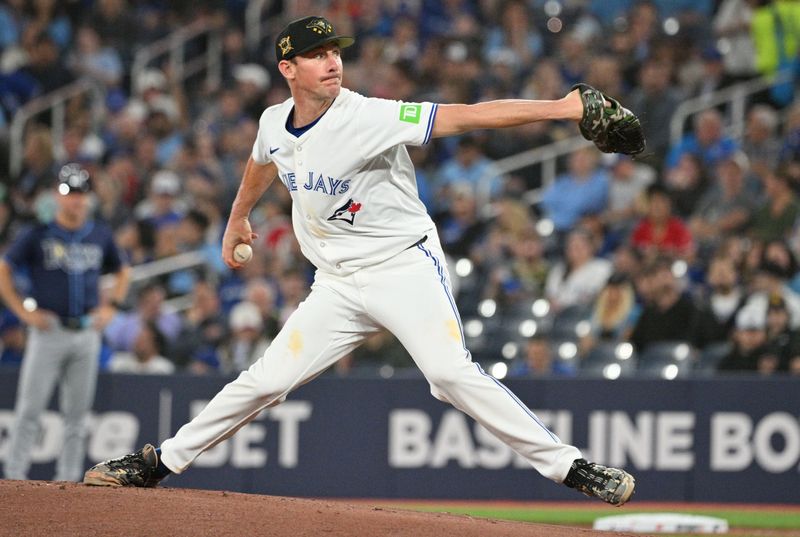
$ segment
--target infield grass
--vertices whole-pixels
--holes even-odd
[[[627,506],[623,509],[601,506],[597,507],[580,504],[555,504],[539,503],[530,505],[518,504],[467,502],[458,503],[442,502],[391,502],[386,506],[430,512],[443,512],[469,515],[478,517],[548,524],[591,527],[595,519],[607,516],[641,513],[653,513],[657,512],[691,514],[717,517],[727,520],[733,534],[739,537],[747,537],[747,530],[753,530],[753,536],[770,535],[779,535],[783,537],[800,537],[800,506],[781,506],[737,505],[694,506],[690,504],[647,504],[640,506]],[[687,537],[687,533],[680,536]]]

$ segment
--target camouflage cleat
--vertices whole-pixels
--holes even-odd
[[[570,488],[574,488],[588,496],[597,497],[614,506],[621,506],[627,502],[633,494],[635,486],[635,480],[632,475],[620,469],[610,468],[594,463],[589,462],[584,459],[578,459],[573,462],[570,470],[563,483]]]
[[[85,472],[83,483],[88,485],[134,487],[156,487],[162,478],[157,476],[158,456],[155,447],[147,443],[142,449],[134,453],[99,463]]]

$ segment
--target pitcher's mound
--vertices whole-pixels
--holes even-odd
[[[593,531],[586,529],[492,520],[447,514],[425,513],[348,504],[344,502],[290,498],[203,490],[159,488],[151,489],[94,487],[71,483],[56,482],[0,480],[0,536],[131,536],[212,537],[286,536],[297,537],[310,536],[351,537],[355,536],[472,537],[566,537],[617,536],[625,534]]]

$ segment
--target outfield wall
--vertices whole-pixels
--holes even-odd
[[[190,470],[169,480],[168,486],[202,488],[296,496],[547,500],[576,500],[575,493],[541,477],[496,438],[454,409],[432,398],[424,379],[394,379],[388,380],[322,377],[296,391],[286,403],[265,412],[227,441],[201,456]],[[664,381],[639,379],[614,381],[569,379],[508,381],[507,385],[564,441],[578,445],[588,458],[625,467],[637,476],[637,499],[677,501],[800,503],[800,379],[731,378]],[[88,463],[120,455],[170,435],[213,396],[227,379],[185,376],[153,377],[101,374],[88,443]],[[33,449],[32,479],[51,479],[61,440],[61,422],[56,412],[45,414],[39,442]],[[0,372],[0,459],[5,455],[16,387],[16,372]]]

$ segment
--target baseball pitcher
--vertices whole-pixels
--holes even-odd
[[[523,456],[543,476],[615,505],[623,505],[632,495],[635,481],[629,473],[585,461],[576,447],[562,443],[511,391],[470,359],[442,248],[433,223],[417,195],[415,173],[405,146],[427,144],[432,138],[455,135],[478,129],[510,127],[547,119],[576,120],[582,132],[605,150],[637,151],[639,147],[620,146],[638,132],[634,115],[585,84],[558,101],[504,100],[471,105],[399,102],[365,97],[342,87],[342,49],[353,44],[354,38],[338,35],[325,17],[311,16],[289,23],[274,43],[278,66],[291,91],[291,99],[266,109],[223,237],[223,258],[232,269],[242,266],[232,255],[238,243],[251,244],[255,238],[248,215],[268,187],[277,180],[291,193],[293,228],[304,254],[317,268],[310,295],[290,318],[261,358],[218,393],[202,412],[157,449],[152,444],[133,454],[99,464],[86,472],[84,483],[123,486],[155,486],[166,474],[184,472],[201,453],[231,436],[265,408],[281,403],[293,389],[314,378],[382,327],[391,331],[406,348],[429,382],[433,396],[462,410]]]

